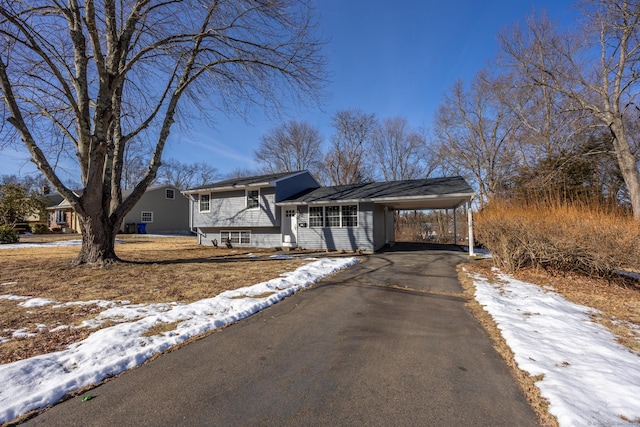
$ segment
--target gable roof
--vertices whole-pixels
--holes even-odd
[[[337,186],[323,187],[307,190],[282,201],[278,204],[321,204],[350,202],[354,203],[370,201],[384,204],[395,209],[441,209],[454,208],[470,200],[476,194],[470,186],[461,176],[455,177],[449,177],[369,183]]]
[[[283,179],[292,177],[303,174],[308,174],[310,175],[308,171],[302,170],[303,171],[286,172],[247,177],[238,177],[189,189],[184,191],[185,194],[193,193],[204,190],[218,190],[236,189],[248,187],[273,186],[279,181]]]
[[[63,197],[60,203],[48,206],[47,209],[50,210],[71,209],[71,204],[65,199]],[[170,184],[165,184],[163,185],[154,185],[149,187],[145,190],[145,194],[154,191],[162,189],[171,188],[179,192],[178,188]],[[132,189],[122,191],[122,195],[123,199],[129,196],[133,191]],[[83,192],[83,190],[73,191],[79,197]]]

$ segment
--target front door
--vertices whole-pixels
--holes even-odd
[[[286,209],[283,216],[282,221],[282,235],[284,245],[290,244],[291,246],[295,246],[297,239],[297,226],[296,209]]]

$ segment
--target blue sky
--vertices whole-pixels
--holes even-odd
[[[285,112],[285,119],[303,120],[318,127],[326,142],[332,133],[331,116],[338,110],[357,108],[382,118],[405,117],[413,127],[429,126],[444,92],[458,79],[467,82],[492,59],[498,49],[497,34],[501,29],[523,19],[528,13],[545,9],[554,20],[569,26],[574,12],[571,0],[398,0],[394,2],[379,0],[316,0],[322,34],[330,40],[325,51],[331,76],[327,91],[328,100],[322,109],[292,108]],[[213,164],[223,174],[242,168],[254,168],[253,155],[262,135],[279,124],[260,111],[255,111],[248,124],[241,119],[220,116],[216,127],[195,121],[182,125],[191,131],[185,132],[175,126],[164,156],[188,163],[204,161]],[[35,171],[25,150],[0,150],[0,174],[29,174]]]

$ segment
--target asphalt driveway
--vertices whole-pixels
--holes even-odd
[[[74,397],[29,420],[26,425],[67,426],[254,426],[314,426],[357,425],[380,426],[536,426],[536,417],[484,331],[465,308],[461,287],[456,278],[455,265],[466,258],[466,254],[454,247],[433,247],[413,245],[399,245],[392,250],[366,257],[363,262],[244,320],[111,380],[90,392],[97,397],[85,403]]]

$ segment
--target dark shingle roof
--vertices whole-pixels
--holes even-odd
[[[276,173],[257,176],[232,178],[222,181],[201,186],[189,189],[188,191],[194,190],[209,189],[233,187],[239,187],[260,184],[264,184],[272,182],[285,177],[299,174],[306,171],[297,171],[293,172]]]
[[[378,182],[338,186],[322,187],[305,191],[282,201],[284,203],[290,202],[304,203],[358,200],[392,199],[396,198],[433,197],[451,195],[473,195],[474,191],[462,177],[453,177],[435,178],[386,182]]]

